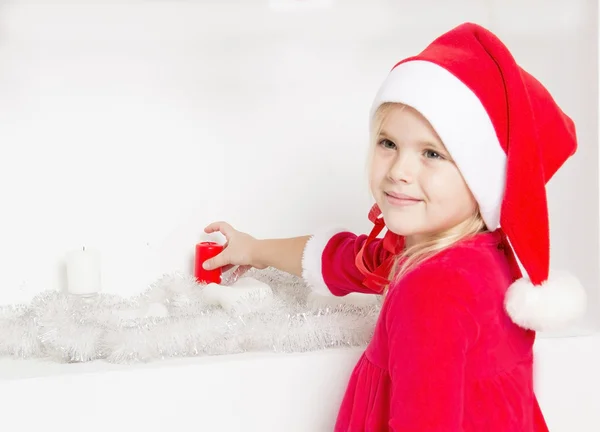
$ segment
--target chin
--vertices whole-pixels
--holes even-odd
[[[419,232],[421,231],[411,229],[405,226],[401,227],[390,226],[386,224],[387,229],[393,233],[400,236],[407,237],[413,236],[421,233]]]
[[[410,236],[421,233],[422,229],[420,229],[421,227],[412,220],[408,220],[414,218],[400,218],[397,216],[390,218],[384,214],[384,219],[387,229],[395,234],[402,236]]]

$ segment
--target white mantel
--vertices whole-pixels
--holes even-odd
[[[99,432],[113,431],[176,432],[331,432],[348,377],[362,350],[354,348],[295,354],[256,353],[225,356],[183,359],[128,366],[100,362],[65,365],[35,361],[18,361],[5,359],[0,361],[0,404],[3,408],[1,428],[13,432],[24,432],[49,430]],[[600,428],[600,335],[571,338],[539,338],[536,344],[537,366],[536,386],[539,400],[552,432],[597,432]]]

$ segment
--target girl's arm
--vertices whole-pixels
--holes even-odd
[[[463,401],[466,352],[477,336],[477,326],[470,311],[474,296],[467,279],[459,274],[457,270],[445,268],[438,265],[425,267],[406,276],[400,289],[389,291],[385,319],[389,343],[389,368],[392,384],[389,425],[392,431],[458,432],[462,430],[463,416]]]
[[[285,272],[301,277],[302,275],[302,256],[307,243],[311,237],[309,236],[303,236],[299,237],[278,239],[264,239],[256,240],[252,254],[254,258],[254,266],[260,268],[273,267]]]
[[[308,285],[315,291],[322,294],[341,296],[354,292],[372,294],[376,292],[362,284],[365,277],[359,270],[356,264],[356,256],[369,236],[363,234],[358,236],[350,232],[337,230],[312,235],[307,242],[302,255],[302,276]],[[363,260],[372,268],[377,267],[390,256],[390,252],[384,249],[382,239],[376,238],[368,246],[363,253]]]
[[[236,230],[228,223],[221,221],[212,223],[204,229],[206,233],[220,232],[227,238],[227,247],[220,254],[204,263],[206,269],[222,268],[227,269],[234,265],[249,265],[259,268],[273,267],[291,274],[301,276],[314,291],[324,294],[341,296],[353,292],[372,293],[376,292],[363,285],[364,276],[359,270],[355,262],[358,253],[367,239],[367,235],[358,236],[346,231],[335,230],[314,235],[280,239],[269,239],[259,240],[245,233]],[[375,268],[391,255],[383,246],[383,241],[376,237],[363,252],[363,262],[370,268]]]

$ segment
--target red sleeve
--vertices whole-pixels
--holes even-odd
[[[407,276],[396,288],[389,291],[385,316],[385,323],[388,334],[389,370],[392,384],[389,427],[396,432],[457,432],[462,430],[463,416],[463,400],[466,351],[476,337],[477,327],[468,307],[473,298],[468,281],[455,270],[426,266]]]
[[[302,265],[303,269],[303,278],[312,289],[321,294],[343,296],[352,293],[362,293],[371,294],[375,292],[361,284],[365,277],[358,269],[355,263],[356,257],[368,236],[364,235],[358,235],[345,231],[335,230],[315,235],[310,238],[304,250]],[[384,249],[382,239],[376,238],[368,246],[363,254],[363,260],[367,263],[372,263],[375,268],[391,254]]]

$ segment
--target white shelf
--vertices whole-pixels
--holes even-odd
[[[100,362],[80,364],[58,364],[49,362],[0,359],[0,405],[6,408],[3,412],[3,426],[12,432],[53,430],[97,432],[114,431],[160,431],[271,432],[331,432],[350,374],[362,352],[359,348],[303,353],[255,353],[159,361],[146,364],[116,365]],[[600,403],[600,334],[583,337],[561,338],[539,338],[536,343],[536,393],[552,432],[594,432],[600,430],[600,415],[597,410]]]

